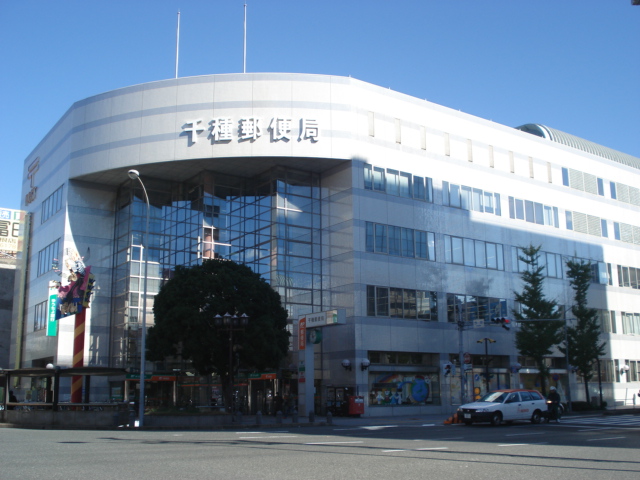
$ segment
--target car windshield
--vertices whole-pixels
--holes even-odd
[[[504,402],[508,394],[505,392],[501,392],[497,391],[499,392],[490,392],[486,394],[477,401],[479,402],[483,402],[502,403]]]

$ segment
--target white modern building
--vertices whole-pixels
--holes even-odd
[[[460,400],[486,390],[483,373],[489,369],[491,387],[535,386],[537,375],[528,359],[520,358],[514,346],[514,330],[490,324],[491,317],[511,315],[521,283],[517,253],[520,247],[540,244],[546,266],[546,294],[569,308],[574,296],[563,269],[568,258],[592,261],[594,276],[589,305],[599,310],[607,353],[601,360],[603,397],[611,405],[629,404],[640,389],[640,159],[540,125],[505,126],[351,78],[293,74],[229,74],[165,80],[116,90],[75,102],[24,162],[23,209],[31,216],[27,251],[19,269],[26,274],[13,320],[14,367],[72,365],[74,315],[61,318],[57,329],[48,330],[49,283],[61,278],[54,270],[82,257],[96,279],[92,303],[86,314],[84,365],[138,368],[143,284],[141,262],[146,206],[140,187],[127,176],[128,169],[137,169],[149,193],[151,207],[147,325],[153,324],[152,300],[167,272],[177,265],[194,265],[206,258],[221,257],[248,264],[278,290],[289,312],[294,339],[291,364],[277,373],[277,382],[262,372],[244,385],[252,410],[259,408],[256,392],[266,387],[295,393],[298,364],[297,318],[308,313],[337,310],[345,315],[345,323],[323,327],[321,343],[312,343],[315,353],[313,377],[319,411],[345,388],[364,397],[366,415],[450,412]],[[549,381],[574,400],[586,400],[583,386],[557,351]],[[172,366],[148,363],[150,398],[169,395],[182,382]],[[133,377],[109,379],[99,391],[105,400],[123,398],[136,385]],[[599,396],[597,377],[590,384],[589,397]],[[467,391],[460,395],[460,371],[464,369]],[[23,388],[37,396],[35,381]]]

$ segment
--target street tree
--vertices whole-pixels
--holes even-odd
[[[567,276],[574,291],[574,303],[571,310],[576,321],[575,325],[570,326],[567,330],[568,348],[568,356],[570,364],[577,368],[578,374],[582,376],[584,383],[586,399],[589,400],[589,382],[593,377],[596,371],[597,360],[604,355],[606,342],[601,340],[597,309],[587,307],[587,296],[591,281],[591,266],[589,262],[572,260],[567,262]],[[559,347],[563,353],[567,353],[566,347]]]
[[[530,245],[521,249],[522,254],[517,258],[526,265],[521,274],[523,285],[522,292],[514,292],[516,300],[522,308],[513,310],[513,317],[521,324],[516,333],[516,347],[522,356],[532,358],[539,371],[542,394],[546,395],[546,380],[549,374],[549,368],[545,360],[552,352],[553,347],[562,341],[562,321],[535,321],[541,319],[548,320],[559,319],[561,314],[555,301],[547,299],[543,292],[544,272],[544,266],[539,264],[541,246]]]
[[[150,328],[148,334],[148,358],[153,361],[161,361],[170,356],[179,357],[189,362],[200,376],[215,373],[221,376],[226,402],[231,402],[232,392],[226,387],[234,368],[239,364],[245,369],[262,371],[268,369],[276,369],[288,353],[289,335],[287,329],[287,312],[281,303],[280,295],[262,278],[248,267],[228,260],[212,259],[191,267],[176,267],[173,277],[162,286],[154,301],[155,325]],[[249,321],[246,328],[233,332],[233,345],[230,345],[230,332],[215,325],[215,315],[248,315]],[[229,351],[230,347],[233,352],[230,366]]]

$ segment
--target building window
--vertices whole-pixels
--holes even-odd
[[[37,331],[45,329],[47,320],[48,307],[48,303],[49,302],[45,301],[35,305],[34,310],[34,326],[33,331]]]
[[[607,310],[598,310],[598,319],[600,324],[600,328],[601,332],[606,333],[616,333],[615,322],[615,316],[614,312],[611,312]]]
[[[38,257],[38,261],[37,276],[40,276],[54,269],[54,268],[59,257],[60,245],[60,240],[58,239],[53,242],[39,252]]]
[[[636,335],[640,334],[640,313],[621,312],[622,326],[622,333],[628,335]]]
[[[576,232],[602,237],[608,237],[608,226],[606,220],[595,216],[573,211],[565,211],[566,219],[566,226],[567,230],[572,230]],[[614,233],[616,229],[616,225],[614,221]]]
[[[367,295],[367,299],[366,303],[368,316],[376,316],[411,319],[417,319],[425,321],[437,321],[437,293],[433,292],[409,289],[382,287],[369,285],[366,287]]]
[[[364,166],[364,189],[385,192],[390,195],[421,200],[429,202],[433,202],[433,192],[432,179],[428,177],[416,176],[409,173],[391,169],[386,169],[366,164]]]
[[[365,189],[383,192],[385,191],[385,169],[366,164],[364,167],[364,171]]]
[[[618,287],[627,287],[636,289],[640,288],[640,268],[617,265],[618,275]]]
[[[594,175],[573,169],[562,168],[563,185],[575,189],[596,195],[604,195],[604,180]]]
[[[387,169],[386,174],[386,188],[387,194],[393,195],[398,197],[400,192],[399,189],[399,173],[397,170]]]
[[[366,235],[365,246],[366,251],[376,253],[382,253],[412,258],[417,258],[426,260],[435,261],[435,236],[432,232],[428,232],[393,226],[389,226],[370,222],[366,222],[365,227]]]
[[[467,186],[454,184],[444,181],[443,184],[443,204],[452,207],[467,210],[493,214],[501,217],[500,198],[500,194],[491,192],[484,191],[480,189]]]
[[[614,230],[614,239],[622,241],[628,243],[640,244],[640,227],[633,225],[615,222],[613,222]]]
[[[559,217],[558,208],[527,200],[519,199],[509,196],[509,212],[510,218],[515,219],[524,220],[530,223],[535,223],[541,225],[552,226],[559,229]]]
[[[626,363],[630,368],[628,372],[627,373],[628,378],[627,379],[628,382],[636,382],[640,380],[639,373],[640,361],[628,360],[627,359]]]
[[[538,266],[543,267],[543,275],[553,278],[564,278],[564,263],[562,255],[549,252],[540,251],[538,258]],[[526,271],[529,267],[526,263],[521,260],[521,257],[526,257],[523,253],[522,248],[518,247],[512,247],[512,263],[514,267],[514,271],[520,273]]]
[[[503,245],[477,240],[444,235],[445,249],[445,262],[447,263],[498,270],[504,270],[504,264]]]
[[[620,183],[610,182],[611,196],[612,199],[616,199],[621,202],[628,203],[636,206],[640,206],[640,188],[631,186],[624,184]]]
[[[611,280],[609,274],[611,265],[603,262],[597,261],[591,261],[592,282],[595,283],[605,285],[610,284]]]
[[[63,186],[61,186],[52,194],[48,197],[42,202],[41,217],[41,224],[45,222],[62,208],[63,202]]]
[[[472,322],[479,320],[485,323],[489,323],[492,317],[500,317],[507,316],[507,304],[506,299],[447,293],[446,295],[447,301],[447,321],[451,323],[466,322]]]

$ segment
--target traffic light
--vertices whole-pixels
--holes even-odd
[[[493,323],[499,325],[506,330],[510,330],[510,326],[511,320],[505,317],[495,317],[491,319],[492,324]]]

